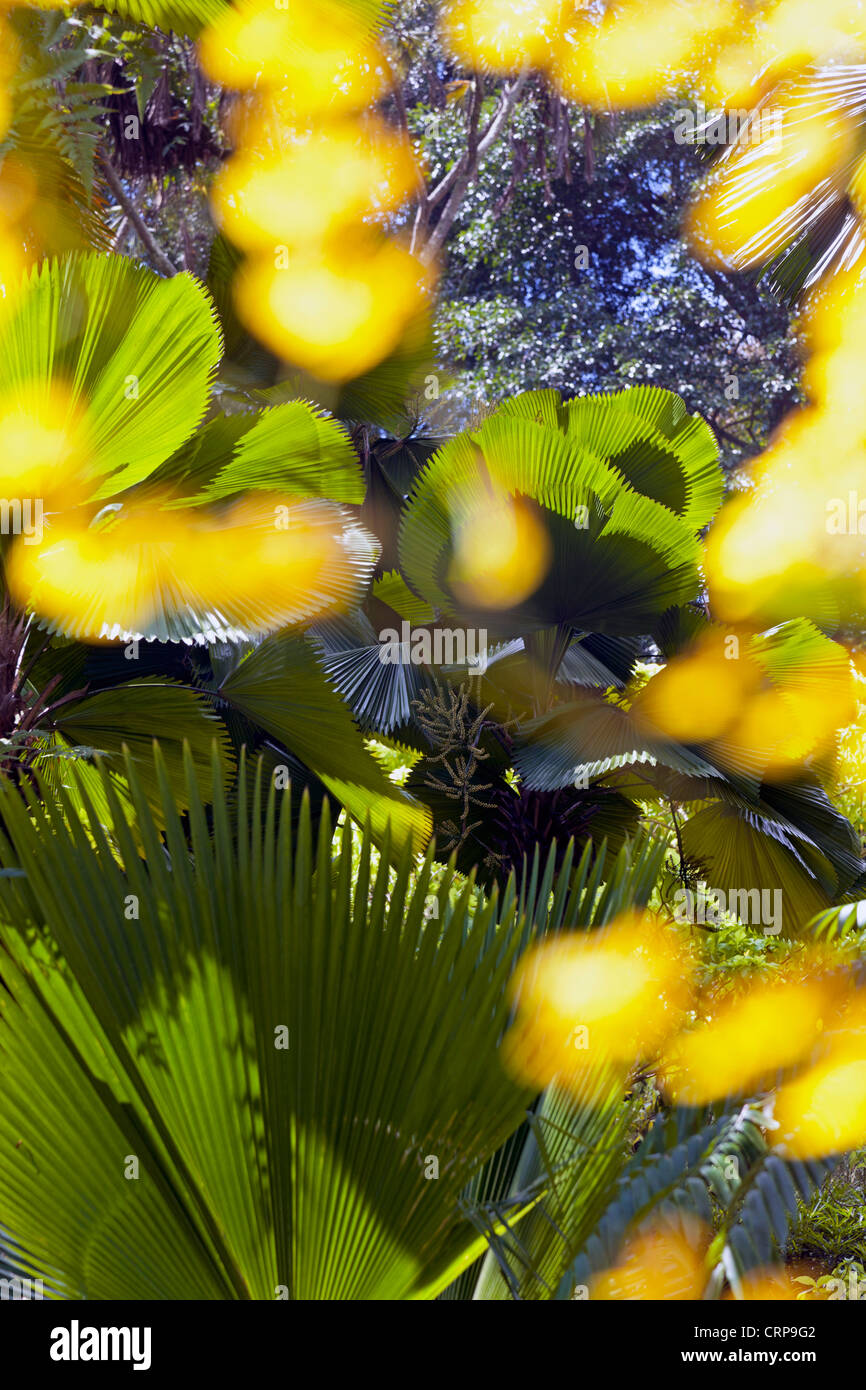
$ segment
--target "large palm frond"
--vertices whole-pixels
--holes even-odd
[[[580,439],[518,411],[513,407],[489,419],[478,429],[457,437],[438,452],[420,475],[409,498],[400,533],[400,566],[410,585],[436,607],[497,632],[507,626],[511,634],[559,624],[620,635],[648,630],[666,608],[688,601],[698,592],[696,528],[673,510],[635,489],[616,461],[594,452]],[[457,533],[463,525],[490,514],[490,507],[501,496],[525,500],[547,533],[552,562],[536,590],[504,614],[457,596],[448,577]],[[622,414],[613,410],[618,425]]]
[[[449,1298],[502,1299],[549,1299],[554,1296],[565,1271],[605,1209],[628,1154],[628,1131],[634,1120],[636,1100],[627,1100],[621,1076],[601,1065],[565,1089],[554,1084],[537,1100],[520,1131],[483,1168],[464,1197],[465,1207],[490,1242],[491,1249],[442,1296]],[[552,853],[543,871],[537,857],[523,879],[522,906],[544,932],[598,929],[628,909],[645,907],[656,883],[664,854],[664,843],[644,837],[612,857],[603,846],[595,856],[585,847],[565,895],[570,852],[557,879]]]
[[[789,142],[768,131],[754,142],[748,129],[723,151],[711,170],[708,186],[717,201],[717,219],[721,227],[738,227],[741,207],[769,190],[772,210],[763,221],[750,220],[748,237],[726,258],[733,270],[759,266],[771,291],[790,303],[818,281],[860,263],[864,250],[862,222],[852,196],[852,187],[866,147],[866,67],[861,63],[837,63],[807,71],[779,90],[769,89],[751,118],[757,128],[770,116],[786,121],[796,135],[799,106],[806,106],[809,118],[821,118],[827,125],[822,137],[828,149],[835,143],[838,153],[832,168],[823,167],[808,187],[786,207],[778,208],[771,191],[790,177],[794,156]]]
[[[346,434],[336,423],[301,401],[236,419],[217,418],[199,430],[210,403],[214,375],[221,353],[221,336],[213,304],[202,286],[186,273],[166,280],[120,256],[79,255],[47,263],[29,276],[0,330],[0,395],[6,408],[28,411],[34,393],[60,392],[82,462],[75,477],[57,476],[57,486],[78,489],[81,504],[52,519],[54,535],[38,549],[17,548],[18,585],[57,633],[87,640],[140,638],[199,642],[241,640],[360,601],[378,556],[376,540],[334,501],[361,502],[362,476]],[[101,567],[121,564],[127,577],[115,593],[104,581]],[[195,507],[183,533],[170,513],[181,506]],[[203,560],[184,566],[184,557],[198,542]]]
[[[153,768],[162,789],[161,837],[133,762],[127,766],[137,833],[126,827],[110,779],[101,774],[117,840],[107,840],[99,813],[82,789],[80,822],[61,787],[55,802],[25,804],[15,789],[0,788],[3,821],[0,935],[3,945],[0,1068],[4,1101],[0,1118],[0,1224],[16,1244],[15,1265],[42,1278],[54,1296],[72,1298],[302,1298],[405,1298],[435,1294],[484,1244],[457,1201],[476,1169],[519,1124],[529,1098],[501,1068],[496,1048],[509,1014],[505,990],[515,952],[533,931],[513,890],[500,908],[495,897],[471,910],[473,892],[446,873],[436,892],[437,915],[429,922],[430,858],[413,881],[408,849],[392,871],[385,856],[376,864],[368,835],[356,845],[348,832],[333,864],[328,813],[314,842],[306,808],[293,837],[290,797],[256,783],[251,804],[241,779],[237,819],[230,817],[215,760],[212,831],[188,762],[188,824],[181,820],[158,753]]]

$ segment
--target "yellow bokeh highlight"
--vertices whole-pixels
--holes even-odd
[[[31,171],[11,152],[7,152],[0,163],[0,315],[14,303],[30,261],[25,249],[25,239],[21,223],[34,206],[36,195],[36,181]],[[4,84],[4,74],[0,70],[0,135],[5,128],[11,113],[9,93]],[[0,48],[9,36],[0,24]],[[15,50],[11,43],[9,53],[3,55],[3,61],[8,63]]]
[[[683,742],[701,742],[716,738],[728,729],[742,703],[757,687],[759,674],[754,665],[746,659],[730,659],[726,654],[722,638],[714,636],[698,644],[694,650],[673,660],[653,677],[635,699],[632,708],[635,719],[646,723],[651,729]]]
[[[19,44],[14,32],[0,13],[0,137],[4,136],[9,127],[12,113],[12,106],[8,83],[15,73],[19,57]],[[1,11],[6,6],[0,6]]]
[[[853,996],[841,1019],[827,1038],[824,1053],[812,1066],[783,1086],[776,1097],[774,1115],[778,1125],[772,1136],[774,1143],[786,1157],[802,1159],[820,1158],[852,1150],[866,1144],[866,995],[859,990]]]
[[[79,502],[88,459],[88,443],[85,423],[65,388],[35,380],[0,394],[0,495],[8,499],[41,499],[47,510]]]
[[[124,633],[148,633],[166,610],[202,612],[226,627],[236,623],[261,630],[309,617],[335,605],[335,596],[351,594],[352,570],[342,543],[339,517],[333,508],[311,514],[303,506],[280,508],[258,498],[242,501],[220,514],[139,505],[104,525],[88,525],[85,517],[65,516],[50,527],[41,545],[15,544],[6,569],[10,590],[19,602],[84,637],[106,638]]]
[[[155,596],[190,552],[190,539],[181,517],[154,511],[139,511],[133,528],[124,524],[102,530],[88,527],[83,518],[67,517],[51,528],[41,546],[15,545],[6,568],[11,593],[23,606],[32,605],[43,617],[64,621],[70,618],[82,635],[97,636],[116,630],[137,632],[143,628],[152,614]]]
[[[230,88],[242,90],[271,85],[284,87],[290,92],[292,104],[299,112],[316,113],[359,110],[383,94],[387,76],[380,53],[362,26],[345,7],[322,0],[283,0],[240,0],[203,33],[199,46],[199,59],[209,78]]]
[[[753,490],[727,505],[709,537],[707,570],[713,614],[731,622],[767,623],[805,612],[829,628],[843,623],[866,604],[866,496],[862,496],[866,464],[866,395],[862,388],[862,365],[866,343],[866,296],[859,264],[849,265],[812,290],[801,325],[810,356],[802,379],[810,404],[789,417],[751,471]],[[866,174],[857,111],[826,81],[835,64],[862,64],[866,50],[866,13],[856,0],[778,0],[755,11],[736,43],[725,48],[706,71],[705,93],[735,106],[759,104],[761,116],[761,138],[736,144],[717,165],[688,214],[686,228],[694,250],[712,265],[739,269],[759,266],[790,243],[806,215],[847,198],[861,213],[866,193]],[[798,744],[796,734],[789,743],[792,755]],[[848,69],[839,66],[840,83]]]
[[[792,415],[753,470],[754,489],[726,506],[710,533],[705,558],[713,614],[729,621],[773,621],[803,611],[819,621],[838,622],[866,601],[866,393],[862,388],[862,362],[866,344],[866,285],[855,270],[811,294],[804,325],[812,355],[803,377],[811,406]]]
[[[721,105],[732,109],[752,106],[780,79],[791,73],[802,72],[814,63],[843,59],[855,61],[864,44],[864,16],[858,0],[827,0],[826,4],[811,0],[771,0],[761,5],[741,9],[741,18],[736,30],[716,55],[709,55],[703,74],[706,94]]]
[[[743,1276],[736,1295],[730,1289],[725,1293],[724,1300],[753,1301],[795,1301],[799,1295],[795,1280],[799,1267],[770,1266],[749,1271]]]
[[[334,610],[333,592],[344,586],[348,596],[350,576],[339,527],[339,513],[329,506],[310,512],[302,506],[280,508],[281,524],[275,524],[276,507],[253,496],[238,502],[218,518],[218,524],[206,524],[197,532],[191,581],[207,606],[224,611],[237,598],[252,612],[278,609],[289,622],[326,608]],[[320,602],[314,603],[318,591]]]
[[[856,1149],[866,1143],[866,1052],[859,1056],[837,1056],[817,1066],[781,1090],[776,1102],[775,1113],[786,1156],[801,1159],[819,1158]]]
[[[506,494],[491,496],[485,505],[474,510],[457,529],[448,579],[456,594],[465,602],[485,608],[501,610],[521,602],[535,593],[550,571],[551,545],[545,526],[539,516],[527,503]]]
[[[662,1068],[664,1092],[678,1104],[698,1105],[770,1084],[778,1071],[792,1067],[809,1057],[821,1037],[825,1022],[839,1002],[838,992],[831,982],[801,980],[782,982],[759,980],[746,986],[745,992],[722,1002],[710,1020],[677,1038],[665,1055]]]
[[[822,617],[827,579],[835,573],[844,578],[851,574],[841,551],[850,552],[851,546],[834,543],[826,529],[828,490],[826,471],[822,482],[818,475],[793,479],[783,465],[773,479],[771,493],[756,497],[740,497],[726,505],[710,532],[704,556],[713,616],[734,623],[780,621],[800,612]]]
[[[857,58],[866,41],[866,23],[858,0],[830,0],[823,6],[812,0],[766,0],[758,6],[741,0],[610,0],[601,10],[580,0],[457,0],[445,6],[440,20],[445,44],[468,67],[509,74],[534,67],[548,73],[566,97],[597,109],[647,106],[690,80],[698,79],[707,97],[729,108],[753,106],[777,82],[820,61]]]
[[[347,121],[326,129],[317,129],[293,145],[290,154],[264,161],[253,150],[230,161],[217,179],[212,198],[225,232],[243,249],[272,251],[279,242],[292,246],[312,244],[350,230],[350,224],[370,214],[395,209],[417,187],[418,177],[413,154],[407,142],[380,122],[365,127]]]
[[[740,20],[741,6],[728,0],[657,0],[650,6],[642,0],[630,0],[610,8],[600,23],[578,13],[574,24],[561,35],[552,67],[552,77],[567,98],[603,109],[610,106],[637,107],[649,105],[699,65],[703,46],[735,30]]]
[[[555,39],[563,17],[564,6],[560,0],[460,0],[444,9],[441,21],[444,40],[451,51],[470,68],[479,67],[506,73],[526,67],[543,68],[551,58]]]
[[[838,729],[847,726],[856,715],[854,676],[846,651],[815,634],[818,644],[798,653],[799,630],[792,632],[790,658],[775,662],[764,640],[741,633],[716,631],[697,642],[692,649],[676,657],[650,679],[632,701],[632,717],[648,734],[688,743],[702,743],[721,766],[757,759],[765,771],[784,775],[820,746],[834,742]]]
[[[240,319],[273,353],[326,382],[341,383],[370,370],[395,351],[426,310],[431,274],[395,242],[370,228],[372,218],[394,211],[420,183],[409,139],[364,112],[393,84],[386,57],[361,23],[343,8],[323,0],[300,6],[292,0],[243,0],[239,8],[227,10],[202,36],[199,55],[206,72],[215,80],[252,93],[229,122],[236,152],[218,177],[214,193],[215,211],[229,237],[250,255],[235,279],[235,300]]]
[[[525,1083],[543,1088],[556,1077],[564,1083],[588,1070],[616,1064],[627,1070],[654,1051],[677,1025],[689,994],[691,968],[674,929],[631,913],[602,929],[558,936],[533,947],[520,963],[512,984],[517,1016],[503,1044],[503,1063]]]
[[[790,211],[822,182],[835,177],[841,180],[858,138],[854,121],[807,87],[804,91],[775,92],[771,99],[771,109],[756,126],[754,139],[748,130],[742,140],[734,144],[689,212],[686,223],[687,238],[704,261],[721,268],[747,269],[763,262],[784,245],[791,235]]]
[[[620,1252],[616,1265],[595,1276],[590,1284],[590,1299],[606,1301],[693,1301],[701,1299],[707,1281],[706,1254],[711,1238],[708,1229],[693,1218],[686,1218],[683,1231],[661,1222],[635,1233],[628,1239]]]
[[[235,286],[238,312],[250,329],[275,352],[323,379],[345,381],[370,369],[397,346],[409,323],[421,313],[427,302],[428,280],[416,259],[391,242],[381,242],[368,252],[363,244],[287,256],[285,265],[275,265],[273,259],[251,259],[240,269]]]
[[[763,750],[765,757],[765,771],[781,774],[787,769],[800,765],[814,750],[817,745],[832,738],[840,728],[846,725],[852,716],[851,693],[840,689],[836,681],[818,681],[813,690],[766,690],[752,698],[731,726],[725,740],[743,749]]]

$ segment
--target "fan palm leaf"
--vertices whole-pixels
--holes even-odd
[[[2,787],[3,864],[24,874],[3,877],[0,930],[4,951],[0,1062],[4,1102],[0,1116],[0,1221],[15,1243],[15,1266],[44,1278],[52,1296],[71,1298],[407,1298],[439,1291],[484,1244],[457,1202],[475,1169],[519,1124],[529,1096],[501,1068],[496,1050],[509,1013],[505,991],[515,951],[533,926],[520,916],[513,892],[501,912],[494,897],[470,915],[471,884],[460,893],[447,873],[438,889],[439,918],[428,926],[429,857],[412,884],[407,850],[393,877],[385,859],[375,868],[369,837],[362,837],[356,883],[350,833],[333,867],[328,813],[314,843],[306,807],[292,837],[290,799],[256,785],[250,806],[241,778],[237,820],[230,818],[214,762],[213,833],[209,832],[192,762],[188,762],[189,829],[185,831],[158,753],[153,768],[162,789],[162,839],[132,761],[126,767],[138,835],[125,827],[110,779],[102,774],[118,840],[110,844],[83,788],[80,823],[61,789],[57,804],[25,804],[15,791]]]
[[[367,750],[347,705],[340,698],[316,657],[312,642],[300,636],[277,634],[232,664],[219,683],[218,698],[293,751],[362,824],[369,818],[375,834],[381,839],[390,824],[392,838],[401,844],[408,839],[420,849],[431,833],[431,816],[425,807],[387,780]]]
[[[46,422],[64,444],[42,462],[38,482],[49,512],[64,509],[39,546],[14,546],[7,571],[18,600],[45,615],[53,632],[78,638],[209,642],[246,639],[333,609],[355,606],[369,583],[379,550],[374,538],[333,502],[361,502],[364,482],[349,439],[338,425],[302,401],[232,420],[218,418],[201,430],[222,348],[214,307],[203,287],[188,274],[165,279],[119,256],[80,255],[48,263],[31,274],[0,327],[0,399],[3,411]],[[18,478],[18,495],[30,492]]]
[[[506,621],[512,632],[563,624],[622,635],[647,630],[666,608],[686,601],[697,592],[697,542],[691,525],[662,504],[631,489],[617,467],[564,434],[519,414],[504,412],[445,446],[421,473],[408,500],[400,531],[400,566],[411,587],[436,607],[498,630]],[[526,600],[510,606],[507,617],[457,594],[449,578],[457,533],[467,524],[481,527],[500,497],[526,501],[547,534],[551,557],[546,574]]]
[[[830,158],[822,159],[809,186],[782,208],[772,191],[790,180],[797,155],[786,138],[763,138],[754,144],[748,135],[727,147],[713,166],[705,195],[715,200],[715,220],[724,229],[739,227],[743,208],[768,194],[768,210],[765,218],[750,218],[739,245],[726,256],[731,269],[760,266],[771,291],[786,301],[794,301],[817,282],[858,264],[864,252],[862,223],[856,204],[856,175],[863,156],[866,107],[866,67],[861,63],[837,63],[807,71],[778,90],[767,90],[760,107],[752,113],[752,121],[760,126],[762,113],[780,116],[796,137],[800,108],[823,123],[823,146]]]
[[[482,1261],[464,1275],[449,1296],[482,1299],[552,1299],[567,1268],[607,1207],[626,1161],[629,1128],[634,1122],[635,1101],[627,1101],[622,1076],[600,1065],[566,1089],[553,1084],[543,1094],[515,1143],[514,1139],[486,1165],[466,1203],[487,1233],[492,1247]],[[558,893],[551,855],[543,874],[536,860],[524,882],[524,901],[544,931],[603,929],[614,917],[634,907],[645,908],[657,880],[665,850],[662,842],[647,838],[625,847],[615,859],[601,847],[595,856],[585,847],[566,896],[560,891],[565,879],[565,865],[559,876]],[[516,1227],[508,1223],[509,1212],[521,1213],[527,1204],[530,1208]]]

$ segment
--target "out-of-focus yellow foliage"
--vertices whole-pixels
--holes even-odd
[[[454,0],[443,7],[441,22],[446,44],[468,66],[508,73],[531,67],[546,70],[570,98],[598,107],[647,105],[685,82],[699,82],[706,96],[726,107],[752,107],[776,82],[817,62],[855,57],[866,41],[866,23],[859,0],[764,0],[757,4],[741,0],[612,0],[603,7],[577,0]]]
[[[732,722],[726,738],[729,747],[764,752],[764,770],[777,775],[799,767],[818,745],[833,738],[839,727],[847,722],[853,711],[849,693],[840,691],[835,681],[824,681],[815,680],[813,689],[764,690],[755,695]]]
[[[96,634],[116,624],[120,630],[141,631],[149,618],[154,600],[176,572],[191,563],[195,540],[180,514],[170,515],[155,509],[137,514],[133,526],[123,523],[108,529],[88,528],[85,521],[66,517],[50,528],[41,546],[29,546],[17,541],[7,564],[7,578],[12,595],[23,605],[31,604],[44,617],[62,619],[72,615],[84,634]]]
[[[710,533],[707,551],[707,571],[714,614],[730,621],[774,621],[798,611],[838,621],[849,608],[862,608],[866,589],[866,451],[866,395],[862,388],[862,364],[866,338],[866,287],[854,273],[813,294],[805,320],[812,355],[803,379],[812,404],[790,418],[753,471],[754,490],[726,507]]]
[[[826,198],[828,182],[837,182],[843,192],[847,166],[857,145],[857,127],[854,118],[808,84],[773,91],[771,115],[755,121],[732,147],[686,216],[687,236],[696,252],[708,263],[721,268],[748,269],[765,262],[791,238],[791,211],[820,184]]]
[[[799,1295],[795,1281],[799,1267],[770,1266],[750,1271],[743,1276],[737,1294],[729,1289],[724,1295],[724,1300],[732,1300],[736,1298],[742,1301],[795,1301]]]
[[[745,992],[723,1002],[711,1018],[693,1030],[680,1035],[666,1052],[662,1068],[665,1092],[678,1104],[699,1105],[739,1092],[754,1091],[772,1083],[776,1073],[809,1058],[821,1036],[825,1021],[839,1003],[838,989],[828,980],[758,981],[748,985]]]
[[[34,181],[26,169],[7,154],[0,168],[0,315],[10,302],[27,264],[24,249],[17,225],[30,207],[34,192]],[[14,73],[18,57],[17,39],[0,14],[0,139],[6,134],[13,113],[8,81]]]
[[[838,1054],[818,1065],[782,1089],[776,1102],[776,1114],[786,1155],[801,1159],[818,1158],[859,1148],[866,1142],[866,1050],[859,1055]]]
[[[508,72],[527,66],[542,68],[550,62],[566,6],[559,0],[458,0],[443,8],[442,27],[445,41],[455,55],[470,67],[485,67],[496,72]]]
[[[412,150],[406,141],[380,121],[363,126],[353,121],[342,121],[326,130],[319,128],[294,142],[286,156],[269,159],[247,153],[230,162],[216,182],[213,201],[226,233],[241,247],[273,252],[275,245],[306,246],[352,232],[352,224],[372,213],[390,210],[402,203],[417,186],[418,176]]]
[[[595,107],[649,105],[682,75],[694,71],[699,65],[703,46],[737,30],[742,21],[742,7],[733,0],[657,0],[650,6],[642,0],[626,0],[607,9],[601,22],[576,7],[573,23],[561,33],[551,66],[552,76],[567,97]]]
[[[810,356],[803,377],[810,404],[787,419],[752,472],[752,490],[727,505],[709,538],[707,569],[713,614],[729,622],[768,623],[803,612],[830,626],[861,610],[866,596],[866,397],[862,385],[862,365],[866,343],[866,297],[859,264],[849,264],[830,284],[818,282],[806,306],[802,324]],[[791,243],[805,213],[849,201],[859,211],[866,187],[858,110],[827,77],[836,69],[843,83],[846,63],[863,63],[866,52],[866,13],[858,0],[781,0],[755,8],[737,43],[721,51],[702,71],[704,94],[728,106],[753,106],[759,116],[716,166],[687,216],[686,231],[694,249],[708,264],[739,269],[759,266]]]
[[[317,248],[288,257],[285,266],[275,267],[272,261],[258,256],[247,261],[238,274],[236,285],[237,310],[249,328],[275,352],[321,378],[334,381],[348,380],[371,368],[398,345],[410,317],[421,314],[425,301],[423,271],[415,259],[395,244],[382,240],[370,246],[366,240],[347,243],[344,248]]]
[[[11,100],[7,83],[15,70],[16,56],[16,43],[12,31],[0,13],[0,137],[5,135],[10,123],[11,113]]]
[[[296,621],[352,595],[352,573],[332,508],[317,513],[301,506],[290,509],[257,496],[216,515],[202,509],[166,510],[154,505],[134,507],[106,525],[94,526],[70,513],[53,524],[39,546],[16,541],[7,565],[8,585],[18,601],[88,638],[150,631],[163,610],[190,606],[197,612],[212,612],[227,626],[246,623],[256,629],[258,616],[268,616],[268,626]]]
[[[725,106],[751,106],[771,84],[787,73],[804,69],[813,62],[854,56],[866,39],[866,22],[859,0],[772,0],[764,4],[743,8],[741,22],[731,40],[707,65],[704,74],[708,94]]]
[[[230,9],[204,34],[199,48],[203,67],[214,79],[251,92],[231,124],[238,151],[217,181],[213,204],[227,234],[251,255],[236,280],[236,302],[241,319],[273,352],[325,381],[342,382],[373,368],[392,351],[423,312],[430,289],[430,272],[373,226],[374,219],[397,208],[418,185],[419,177],[408,141],[380,121],[362,119],[361,112],[386,92],[391,79],[386,59],[360,23],[343,8],[322,0],[274,6],[271,0],[245,0],[238,9]]]
[[[697,644],[693,650],[673,660],[650,679],[637,696],[632,707],[635,718],[646,722],[652,729],[684,742],[699,742],[717,738],[729,728],[742,704],[758,689],[760,674],[755,664],[745,659],[730,659],[726,653],[722,637],[713,635]]]
[[[526,504],[505,494],[495,497],[462,523],[457,532],[449,579],[456,593],[467,603],[494,609],[505,609],[524,600],[537,590],[549,571],[551,556],[550,542],[543,524]]]
[[[819,654],[811,646],[800,659],[789,658],[771,678],[761,639],[714,631],[655,674],[638,694],[632,705],[633,717],[655,735],[659,733],[680,741],[704,743],[723,767],[753,753],[765,769],[780,775],[801,765],[804,758],[820,746],[832,743],[839,728],[848,724],[856,715],[853,673],[845,650],[827,641]]]
[[[213,81],[240,91],[263,86],[279,86],[300,114],[330,114],[359,110],[382,95],[388,80],[382,56],[364,28],[346,7],[323,0],[306,0],[302,5],[290,0],[239,0],[205,31],[199,43],[199,57],[204,70]]]
[[[859,1148],[866,1140],[866,1000],[860,991],[853,998],[837,1026],[828,1034],[824,1053],[813,1066],[781,1088],[775,1102],[774,1112],[778,1127],[773,1136],[774,1143],[789,1157],[804,1159],[823,1157]]]
[[[672,927],[663,927],[650,918],[629,914],[604,929],[560,936],[537,945],[522,960],[514,979],[515,1021],[503,1045],[504,1064],[525,1083],[544,1087],[556,1076],[562,1085],[592,1069],[614,1064],[628,1070],[641,1058],[651,1054],[677,1026],[690,991],[690,963]]]
[[[73,505],[81,500],[88,457],[88,444],[85,424],[70,395],[61,385],[40,381],[28,383],[0,397],[0,493],[4,497],[40,499],[47,510]]]
[[[637,1300],[642,1301],[697,1300],[701,1298],[707,1281],[706,1254],[712,1234],[694,1218],[685,1221],[683,1230],[661,1222],[646,1229],[635,1232],[622,1248],[616,1265],[602,1272],[591,1281],[590,1298],[608,1301]]]
[[[857,698],[857,708],[854,720],[838,731],[834,769],[835,791],[853,802],[844,805],[845,812],[862,833],[863,800],[866,787],[866,676],[859,669],[855,673],[855,691]],[[851,814],[856,806],[857,812]]]

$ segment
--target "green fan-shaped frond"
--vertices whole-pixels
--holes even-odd
[[[708,424],[698,416],[689,415],[681,398],[668,390],[652,387],[636,387],[614,393],[575,398],[563,405],[557,391],[526,392],[503,403],[500,413],[521,417],[548,428],[558,428],[596,457],[611,463],[634,490],[667,506],[698,531],[709,523],[722,501],[723,476],[718,459],[718,444]]]
[[[183,808],[186,789],[185,757],[192,757],[203,793],[207,799],[215,740],[227,774],[233,765],[229,740],[206,693],[160,677],[144,677],[61,704],[54,719],[54,727],[69,744],[94,747],[103,755],[108,773],[116,780],[122,776],[125,755],[132,759],[137,769],[140,783],[152,808],[158,813],[161,803],[160,786],[154,772],[152,739],[158,734],[167,776],[179,806]]]
[[[219,687],[219,697],[289,748],[307,765],[361,824],[369,817],[375,833],[381,837],[390,822],[392,837],[399,842],[410,840],[423,847],[431,832],[430,812],[386,779],[364,745],[361,732],[317,659],[312,644],[301,637],[279,634],[263,642],[228,673]]]
[[[181,35],[197,37],[201,30],[218,19],[227,7],[226,0],[93,0],[94,7],[149,27],[157,27],[167,31],[172,30]]]
[[[203,644],[246,641],[338,610],[354,608],[368,589],[379,551],[376,539],[341,508],[320,500],[305,501],[293,507],[285,525],[279,527],[274,502],[253,496],[238,512],[201,514],[218,563],[220,540],[235,558],[236,585],[224,584],[218,600],[213,597],[213,575],[204,566],[184,574],[159,544],[139,544],[136,509],[118,511],[111,517],[109,542],[129,536],[129,549],[138,556],[138,583],[141,594],[136,630],[106,618],[103,595],[88,591],[84,601],[71,590],[67,609],[57,601],[54,615],[42,624],[49,633],[82,641],[139,639]],[[282,585],[273,552],[280,547],[284,564],[294,559],[294,526],[299,537],[298,553],[314,553],[309,565],[299,564],[290,585]],[[241,543],[252,551],[249,577],[236,562]],[[257,565],[271,564],[272,585],[265,589],[258,578]],[[167,528],[173,519],[171,510],[164,511]],[[39,610],[38,585],[32,599]],[[265,545],[264,559],[258,547]]]
[[[505,413],[487,420],[479,429],[457,437],[437,453],[416,482],[403,517],[400,535],[400,565],[411,587],[439,609],[459,613],[495,631],[506,622],[513,633],[561,624],[620,635],[646,631],[668,607],[685,602],[697,592],[698,545],[692,528],[670,509],[630,489],[615,467],[557,430],[534,423],[526,417]],[[471,609],[453,593],[448,576],[456,534],[465,523],[479,525],[496,497],[504,494],[528,503],[548,535],[552,560],[536,592],[504,616],[491,609]]]
[[[582,398],[571,402],[561,411],[566,431],[613,464],[635,490],[666,505],[697,531],[708,525],[722,502],[723,476],[718,460],[718,446],[710,427],[698,416],[689,416],[679,397],[658,388],[634,388],[609,396]]]
[[[176,448],[194,432],[206,412],[213,375],[221,354],[221,338],[213,306],[203,287],[186,273],[165,281],[149,269],[117,255],[82,254],[47,263],[32,272],[0,327],[0,394],[16,398],[37,383],[50,382],[69,391],[73,405],[81,413],[87,446],[87,460],[96,498],[111,495],[147,477]]]
[[[363,477],[357,456],[344,429],[321,411],[303,401],[292,401],[260,414],[237,440],[232,456],[205,485],[195,500],[203,503],[216,500],[247,490],[270,490],[287,498],[310,497],[327,498],[334,502],[361,503],[364,496]]]
[[[585,697],[559,707],[551,713],[523,724],[515,754],[515,765],[529,788],[545,790],[571,785],[578,770],[595,777],[618,767],[637,766],[653,767],[658,763],[682,773],[718,780],[723,776],[716,767],[696,751],[661,737],[656,737],[621,708],[596,699]]]
[[[504,1299],[552,1299],[567,1268],[606,1207],[628,1151],[628,1130],[634,1119],[635,1104],[625,1100],[622,1080],[601,1067],[587,1072],[578,1089],[567,1092],[553,1084],[532,1110],[516,1144],[513,1139],[489,1161],[464,1200],[477,1225],[487,1232],[491,1248],[483,1261],[446,1293],[449,1298]],[[630,908],[645,907],[656,881],[664,853],[663,843],[646,839],[623,848],[614,860],[601,845],[594,854],[587,845],[565,894],[565,865],[557,880],[552,853],[542,874],[536,853],[530,872],[524,877],[521,905],[541,932],[599,928]]]
[[[398,858],[395,877],[386,857],[376,866],[369,835],[356,846],[349,832],[333,865],[328,814],[314,842],[306,807],[293,834],[290,794],[256,786],[250,803],[242,776],[234,820],[217,785],[209,824],[189,763],[188,822],[179,817],[160,757],[153,773],[162,787],[162,838],[131,761],[127,770],[139,837],[127,831],[109,779],[104,779],[117,841],[107,842],[98,813],[82,795],[83,820],[70,816],[62,789],[57,803],[26,805],[14,788],[0,788],[3,827],[0,861],[24,874],[0,879],[0,930],[4,959],[0,1022],[0,1065],[4,1102],[0,1116],[0,1220],[19,1265],[42,1277],[53,1296],[72,1298],[243,1299],[400,1299],[434,1294],[484,1247],[458,1201],[479,1166],[520,1124],[529,1096],[508,1077],[497,1056],[508,1015],[506,988],[516,951],[533,926],[519,916],[513,890],[506,905],[474,903],[471,885],[461,892],[447,871],[438,887],[431,919],[429,858],[413,883],[408,849]]]

